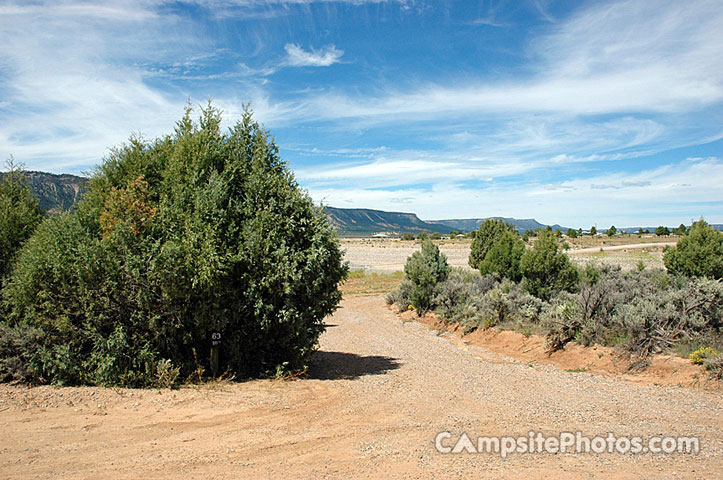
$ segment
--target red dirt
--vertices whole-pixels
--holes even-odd
[[[414,311],[400,312],[391,307],[403,321],[416,320],[435,329],[453,333],[456,339],[464,345],[474,345],[523,361],[553,365],[561,369],[591,372],[615,376],[632,383],[647,385],[658,385],[675,386],[712,391],[723,391],[723,383],[712,379],[703,366],[692,364],[689,360],[675,356],[662,354],[652,356],[647,367],[640,370],[634,368],[630,358],[622,355],[613,348],[600,345],[584,346],[574,342],[568,343],[563,349],[550,353],[546,347],[544,338],[537,335],[525,335],[518,332],[496,328],[478,329],[465,335],[460,325],[456,323],[447,323],[441,320],[432,312],[419,318]]]

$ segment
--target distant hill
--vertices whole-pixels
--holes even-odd
[[[368,209],[349,209],[330,207],[326,206],[325,210],[333,226],[337,228],[342,236],[366,236],[383,232],[393,234],[400,234],[406,232],[418,233],[425,232],[449,233],[453,228],[447,225],[425,222],[419,219],[415,213],[390,212]]]
[[[501,217],[488,217],[486,218],[458,219],[447,219],[435,221],[428,221],[428,223],[435,223],[452,227],[452,229],[466,232],[470,232],[478,229],[481,224],[486,220],[490,218],[494,218],[502,220],[512,225],[521,233],[523,233],[528,230],[534,230],[538,228],[544,228],[548,226],[533,219],[520,219]],[[566,233],[569,228],[556,224],[550,226],[553,230],[558,229]]]
[[[406,232],[417,233],[425,231],[447,234],[453,230],[465,232],[470,232],[476,230],[488,218],[457,219],[426,221],[419,219],[416,214],[365,209],[347,209],[331,207],[325,207],[332,224],[339,230],[341,235],[352,236],[366,236],[376,233],[384,232],[400,234]],[[511,224],[521,233],[538,228],[543,228],[547,226],[532,219],[519,219],[499,217],[489,217],[493,218],[499,218]],[[550,227],[566,232],[567,228],[555,224]]]
[[[87,178],[68,174],[64,174],[58,175],[49,173],[33,171],[25,172],[30,187],[32,191],[38,199],[41,209],[54,213],[69,209],[77,202],[81,199],[86,190]],[[1,177],[6,173],[0,173]]]

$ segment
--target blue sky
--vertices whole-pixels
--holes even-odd
[[[298,180],[314,199],[336,207],[361,207],[414,212],[424,219],[512,216],[577,227],[676,224],[700,217],[723,224],[723,5],[720,1],[440,1],[220,0],[177,2],[153,0],[92,2],[64,1],[0,2],[0,155],[24,162],[28,169],[72,174],[86,171],[136,131],[150,138],[171,132],[188,99],[199,105],[212,97],[230,125],[249,101],[257,118],[270,130]]]

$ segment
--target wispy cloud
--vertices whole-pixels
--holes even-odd
[[[298,147],[285,148],[285,150],[293,151],[302,156],[317,157],[332,157],[355,158],[372,158],[388,150],[388,148],[384,146],[378,146],[380,147],[357,148],[348,148],[322,149],[315,147],[308,148]]]
[[[555,23],[556,19],[551,15],[550,15],[548,11],[547,2],[543,0],[533,0],[533,4],[541,16],[548,22]]]
[[[71,171],[98,163],[108,148],[125,140],[131,132],[140,131],[152,136],[161,134],[182,110],[183,97],[172,100],[145,81],[143,69],[132,65],[138,62],[170,62],[198,52],[179,27],[180,20],[173,15],[161,17],[144,4],[127,5],[120,1],[97,4],[60,2],[43,5],[6,5],[0,9],[0,56],[4,75],[0,82],[0,91],[7,101],[0,124],[1,154],[5,156],[11,153],[33,168],[55,171]]]
[[[157,17],[155,12],[139,4],[129,5],[123,2],[106,2],[102,3],[68,2],[59,1],[51,3],[37,4],[21,4],[11,3],[4,5],[0,5],[0,16],[32,15],[50,17],[79,17],[112,20],[116,22],[134,21],[145,20]]]
[[[592,217],[599,226],[624,226],[670,224],[677,224],[694,210],[693,218],[702,215],[715,221],[723,204],[719,186],[723,180],[723,160],[717,157],[707,158],[693,158],[677,163],[636,173],[615,172],[561,182],[557,185],[545,184],[487,182],[473,188],[453,182],[442,181],[428,188],[410,187],[382,189],[352,187],[348,188],[310,187],[310,192],[315,199],[336,206],[363,206],[394,211],[412,204],[423,219],[436,219],[449,218],[450,205],[455,205],[454,212],[461,217],[478,217],[482,215],[498,215],[522,218],[534,217],[545,223],[562,223],[572,227],[588,227]],[[615,188],[599,189],[602,184]]]
[[[233,74],[242,77],[259,78],[268,77],[275,74],[284,68],[291,67],[327,67],[340,62],[345,51],[337,49],[333,43],[319,49],[312,48],[308,51],[296,44],[289,43],[284,46],[286,55],[283,59],[272,62],[267,62],[261,66],[257,67],[251,67],[242,62],[239,65],[239,69]]]
[[[307,51],[298,45],[289,43],[284,46],[287,53],[286,64],[292,66],[301,67],[305,66],[322,67],[326,67],[339,62],[344,52],[338,49],[332,44],[324,47],[318,50],[314,49]]]
[[[723,59],[716,46],[723,44],[723,13],[714,2],[702,1],[688,4],[666,1],[653,4],[625,1],[593,6],[558,24],[531,44],[532,73],[526,78],[494,83],[474,81],[452,87],[431,84],[403,86],[353,96],[342,91],[307,97],[296,112],[300,120],[331,127],[356,125],[362,132],[382,131],[392,126],[400,135],[425,136],[437,142],[427,150],[391,150],[374,156],[366,163],[355,162],[300,169],[299,176],[312,190],[344,205],[369,205],[379,208],[394,208],[388,198],[414,199],[415,209],[429,217],[444,216],[443,210],[466,208],[470,217],[486,212],[532,216],[559,209],[572,217],[597,216],[602,220],[615,204],[618,212],[655,211],[655,203],[665,199],[696,202],[723,200],[709,179],[721,179],[715,169],[720,160],[668,165],[659,171],[593,176],[616,161],[633,171],[635,159],[720,139],[722,116],[718,113],[723,99]],[[415,186],[419,184],[445,186],[443,195]],[[458,182],[488,179],[494,181],[471,187]],[[496,201],[464,201],[484,195]],[[567,181],[549,182],[550,177],[570,177]],[[578,212],[570,212],[570,205],[585,207]],[[690,180],[681,183],[674,180],[688,176]],[[682,211],[670,209],[671,217]]]
[[[500,20],[498,11],[502,3],[493,4],[491,1],[487,6],[485,14],[472,21],[472,24],[477,25],[482,25],[494,27],[504,27],[509,26],[505,22]]]
[[[502,22],[497,22],[494,18],[490,17],[482,17],[471,21],[475,25],[482,25],[494,27],[504,27],[509,26]]]
[[[194,4],[201,8],[205,9],[216,19],[232,18],[241,15],[246,18],[261,19],[268,19],[291,15],[290,7],[307,7],[312,4],[345,5],[357,6],[387,4],[398,4],[402,10],[413,10],[417,0],[185,0],[184,4]],[[164,3],[164,0],[156,0],[160,3]]]
[[[681,2],[664,1],[652,3],[624,1],[592,8],[555,27],[551,33],[533,41],[532,52],[538,61],[529,79],[499,83],[471,82],[453,87],[432,84],[411,88],[396,87],[380,94],[353,97],[343,93],[335,93],[304,100],[304,109],[311,119],[363,118],[368,121],[387,122],[403,119],[423,119],[433,115],[451,117],[478,112],[503,114],[517,113],[555,113],[573,115],[648,113],[677,113],[712,105],[723,100],[723,60],[718,47],[723,41],[723,11],[715,1]]]
[[[295,175],[306,184],[315,186],[335,184],[341,181],[348,185],[371,185],[375,188],[401,185],[406,186],[423,183],[451,181],[489,181],[498,176],[508,176],[522,172],[527,168],[523,165],[515,162],[476,162],[466,158],[462,161],[461,155],[454,155],[459,161],[450,161],[450,156],[436,155],[437,160],[426,158],[430,155],[423,153],[416,154],[409,152],[405,152],[392,159],[379,159],[350,166],[346,165],[331,165],[320,168],[298,168]]]

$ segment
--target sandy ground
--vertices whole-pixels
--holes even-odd
[[[617,265],[626,270],[637,268],[638,262],[642,261],[646,268],[663,268],[663,247],[677,244],[670,241],[635,243],[636,239],[632,238],[622,245],[608,245],[606,240],[601,240],[593,247],[574,248],[567,251],[570,259],[579,264],[592,263]],[[362,240],[357,239],[342,241],[342,247],[345,251],[345,260],[349,262],[351,269],[383,273],[402,271],[407,258],[421,248],[418,243],[408,241],[386,240]],[[443,242],[437,242],[441,252],[446,254],[449,265],[469,269],[468,263],[471,241]]]
[[[349,262],[351,270],[364,270],[383,273],[402,271],[407,258],[420,248],[420,244],[408,241],[382,240],[348,240],[342,242],[342,247],[345,251],[344,259]],[[450,265],[469,269],[468,261],[470,249],[470,242],[456,242],[445,243],[439,243],[440,251],[446,255]]]
[[[657,242],[653,243],[645,243],[621,245],[604,245],[593,247],[571,249],[567,253],[571,260],[578,264],[582,265],[587,263],[604,264],[619,266],[624,270],[630,270],[638,268],[640,261],[647,268],[664,268],[663,257],[663,251],[666,246],[674,246],[678,242]]]
[[[0,386],[0,478],[282,478],[286,479],[359,478],[720,478],[723,466],[723,396],[719,393],[683,388],[633,384],[613,376],[569,372],[550,365],[518,360],[477,346],[461,343],[419,322],[400,319],[385,306],[382,296],[346,297],[339,311],[330,319],[307,379],[214,384],[172,391]],[[701,450],[699,454],[588,454],[516,453],[504,459],[494,454],[442,454],[433,447],[436,434],[447,431],[456,439],[464,431],[471,437],[498,435],[527,436],[530,430],[548,435],[579,431],[585,436],[608,435],[691,435],[700,436]]]
[[[625,245],[621,245],[605,246],[589,248],[583,248],[571,250],[569,253],[574,254],[578,254],[593,253],[603,251],[617,251],[636,250],[640,249],[645,250],[670,246],[675,246],[678,242],[658,242],[654,243],[644,243]]]

